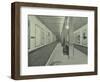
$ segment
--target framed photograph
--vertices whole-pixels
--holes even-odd
[[[97,73],[97,7],[85,6],[68,5],[54,4],[48,4],[20,2],[15,2],[11,4],[11,12],[12,10],[11,17],[11,38],[12,36],[11,45],[11,74],[11,78],[14,79],[18,80],[25,79],[48,78],[61,77],[78,76],[91,75],[96,75]]]

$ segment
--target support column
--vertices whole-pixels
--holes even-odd
[[[71,58],[74,54],[73,49],[74,51],[74,45],[73,47],[74,39],[73,28],[72,21],[71,23],[72,18],[70,16],[69,18],[69,55]]]

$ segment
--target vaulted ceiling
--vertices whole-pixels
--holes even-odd
[[[62,16],[45,16],[41,15],[43,16],[39,15],[41,16],[36,16],[39,20],[49,28],[58,38],[60,38],[60,34],[61,28],[62,28],[64,23],[64,18],[66,17]]]
[[[86,17],[71,17],[71,22],[70,23],[72,24],[73,28],[74,31],[80,28],[84,25],[88,23],[88,18]]]
[[[43,15],[45,16],[41,15],[37,15],[36,17],[44,24],[58,37],[59,40],[60,36],[60,33],[62,30],[65,18],[67,19],[67,17],[63,16],[47,16]],[[72,24],[74,32],[76,30],[87,23],[88,21],[87,17],[70,17],[71,20],[69,22]]]

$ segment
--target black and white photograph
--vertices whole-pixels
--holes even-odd
[[[97,73],[97,22],[97,7],[87,6],[68,5],[54,4],[31,3],[24,2],[16,2],[12,3],[12,54],[11,58],[12,62],[12,68],[11,72],[13,80],[14,79],[28,79],[43,78],[62,77],[90,75],[96,75]]]
[[[28,15],[28,66],[46,66],[63,65],[72,65],[83,64],[87,64],[88,62],[88,39],[87,35],[88,29],[88,17],[84,17],[70,16],[56,16],[38,15]]]

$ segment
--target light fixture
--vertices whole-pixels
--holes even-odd
[[[69,26],[67,24],[65,28],[68,29],[69,29]]]

